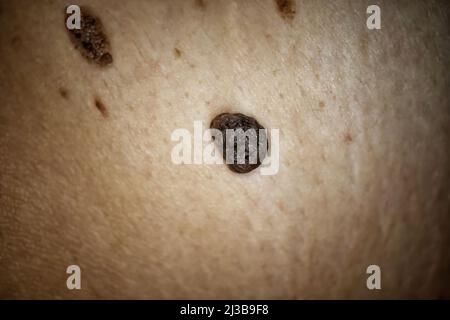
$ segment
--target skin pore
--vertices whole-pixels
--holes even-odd
[[[382,12],[382,30],[368,30],[366,25],[368,1],[299,1],[287,8],[287,1],[174,0],[88,1],[89,8],[102,19],[114,59],[106,68],[88,62],[74,46],[62,21],[66,1],[0,1],[0,298],[193,298],[213,299],[388,298],[449,298],[450,269],[449,166],[449,4],[444,1],[378,1]],[[202,120],[205,128],[217,114],[234,111],[257,118],[263,127],[280,129],[280,166],[278,174],[264,177],[255,170],[247,174],[236,174],[223,165],[173,165],[171,133],[178,127],[193,131],[193,121]],[[382,269],[382,290],[368,290],[366,268],[374,263]],[[66,268],[77,264],[82,269],[82,290],[68,290]]]

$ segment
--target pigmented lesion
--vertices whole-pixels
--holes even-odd
[[[265,129],[255,118],[239,113],[229,113],[225,112],[218,115],[211,120],[210,128],[219,130],[222,134],[222,155],[224,160],[227,161],[227,130],[233,130],[235,131],[241,129],[245,132],[248,130],[255,130],[256,138],[256,142],[246,137],[244,142],[245,144],[244,148],[245,152],[244,159],[244,163],[238,163],[238,157],[239,141],[235,136],[233,139],[234,144],[233,148],[233,163],[229,163],[227,164],[230,170],[237,173],[248,173],[259,167],[266,156],[269,146],[266,134]],[[251,163],[251,157],[256,155],[256,163]],[[260,150],[261,146],[266,148],[264,150]],[[263,143],[264,140],[267,143]]]
[[[69,93],[68,89],[64,88],[65,87],[60,87],[58,91],[59,91],[60,96],[65,99],[68,99]]]
[[[296,11],[296,4],[295,0],[275,0],[275,2],[277,6],[279,12],[282,17],[283,18],[287,20],[291,20],[295,17]]]
[[[105,104],[104,104],[100,98],[96,97],[94,101],[94,103],[96,108],[101,114],[104,118],[107,118],[109,115],[108,111]]]
[[[81,14],[80,25],[81,29],[76,29],[70,30],[65,27],[68,31],[71,39],[75,46],[80,52],[85,59],[100,66],[106,66],[112,64],[113,60],[113,55],[112,57],[110,42],[104,30],[103,24],[100,18],[92,13],[91,10],[85,7],[80,7]],[[66,13],[66,19],[70,16]]]
[[[351,144],[353,141],[353,137],[350,131],[348,131],[344,133],[343,138],[344,142],[347,144]]]
[[[195,5],[202,10],[206,10],[206,5],[207,7],[206,0],[195,0]]]
[[[174,55],[176,58],[180,58],[182,56],[182,52],[179,48],[175,47],[173,50]]]
[[[325,107],[325,102],[323,101],[319,101],[319,106],[320,110],[323,110]]]

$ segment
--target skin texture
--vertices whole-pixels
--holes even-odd
[[[0,298],[223,298],[263,298],[280,299],[321,298],[449,298],[449,203],[449,54],[449,2],[379,1],[382,12],[382,30],[369,31],[366,26],[368,1],[297,1],[293,18],[279,11],[276,1],[137,1],[89,1],[89,7],[101,17],[115,61],[105,69],[88,63],[72,44],[62,21],[64,1],[16,1],[0,0]],[[240,112],[256,118],[266,128],[280,128],[280,171],[274,176],[261,176],[257,170],[242,176],[218,165],[176,165],[171,162],[172,131],[181,127],[193,131],[193,120],[202,120],[205,126],[221,112]],[[82,269],[82,291],[66,289],[66,267],[76,264]],[[373,263],[382,269],[382,290],[368,290],[366,268]]]

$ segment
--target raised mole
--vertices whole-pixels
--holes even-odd
[[[235,130],[242,129],[244,133],[251,129],[255,130],[257,139],[250,139],[246,136],[244,140],[241,141],[245,143],[244,149],[245,151],[245,163],[238,163],[238,142],[239,140],[236,135],[234,137],[228,137],[234,139],[233,158],[233,163],[227,163],[230,170],[237,173],[247,173],[259,167],[266,156],[269,145],[264,127],[255,119],[240,113],[221,113],[214,118],[211,122],[210,127],[221,131],[222,135],[222,155],[225,161],[227,160],[226,145],[227,139],[227,133],[229,129]],[[252,163],[249,159],[253,156],[256,156],[256,163]],[[264,146],[264,151],[259,149]]]
[[[85,7],[80,7],[80,29],[74,29],[70,30],[66,28],[69,33],[71,39],[75,46],[80,52],[84,58],[90,62],[92,62],[104,67],[113,63],[113,57],[111,53],[111,49],[109,40],[104,30],[103,24],[100,18],[94,15],[90,10]],[[66,19],[70,16],[66,13]]]

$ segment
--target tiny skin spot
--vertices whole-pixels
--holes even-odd
[[[195,2],[196,6],[202,10],[205,10],[206,8],[206,0],[195,0]]]
[[[101,19],[93,14],[90,10],[85,7],[80,7],[81,15],[81,21],[80,29],[76,29],[70,30],[65,27],[69,33],[70,37],[76,48],[88,62],[94,63],[103,67],[107,66],[113,63],[113,58],[111,52],[110,43],[104,29]],[[70,15],[66,14],[66,19]]]
[[[103,102],[101,100],[97,98],[96,100],[95,98],[95,106],[100,112],[104,118],[107,118],[109,114],[107,109]]]
[[[68,99],[68,96],[69,94],[67,89],[61,87],[60,89],[59,87],[59,93],[62,98],[67,99]]]
[[[181,50],[177,48],[174,48],[173,51],[174,55],[176,58],[180,58],[182,54]]]
[[[227,165],[230,170],[237,173],[248,173],[259,167],[264,158],[266,157],[269,145],[264,127],[254,118],[240,113],[222,113],[218,115],[211,121],[210,128],[220,130],[222,134],[222,155],[225,162],[227,158],[226,150],[227,130],[228,129],[236,130],[241,129],[245,132],[250,129],[255,130],[257,139],[252,142],[247,136],[245,139],[245,161],[241,164],[237,162],[238,151],[238,139],[234,136],[234,146],[233,163],[228,163]],[[256,156],[257,162],[252,164],[250,160],[251,156]],[[260,147],[265,147],[265,149],[260,151]],[[264,145],[263,140],[268,143]]]
[[[13,36],[10,42],[12,46],[18,46],[22,41],[20,36],[16,35],[14,36]]]
[[[344,135],[344,139],[345,143],[349,144],[353,142],[353,138],[350,132],[346,132]]]

